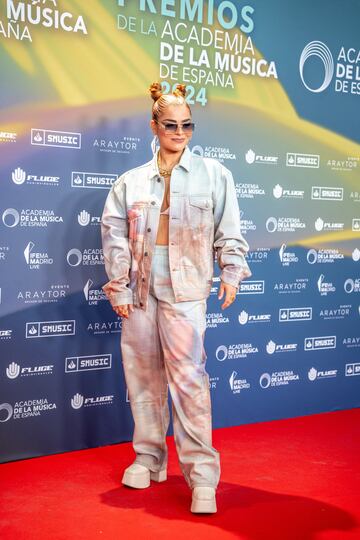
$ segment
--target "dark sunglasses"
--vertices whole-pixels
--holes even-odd
[[[172,123],[165,122],[165,123],[155,120],[155,122],[159,124],[164,128],[165,132],[171,133],[175,133],[180,126],[185,133],[189,133],[193,132],[195,128],[195,124],[191,122],[186,122],[182,124]]]

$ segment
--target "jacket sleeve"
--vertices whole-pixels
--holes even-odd
[[[221,273],[220,277],[223,282],[231,284],[239,289],[240,283],[243,279],[251,276],[252,274],[245,258],[246,253],[249,251],[249,245],[243,237],[241,233],[240,220],[240,213],[232,172],[221,164],[221,174],[218,174],[216,180],[214,210],[214,248]]]
[[[132,291],[128,286],[130,281],[129,272],[131,261],[131,254],[129,248],[128,230],[127,213],[125,199],[125,192],[126,186],[124,182],[124,177],[119,177],[112,187],[108,194],[104,207],[101,220],[101,230],[102,242],[105,266],[105,270],[109,280],[102,288],[113,307],[119,305],[133,303],[133,295]]]

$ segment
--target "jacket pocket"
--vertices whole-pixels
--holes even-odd
[[[211,210],[213,206],[213,202],[211,197],[207,195],[200,195],[202,194],[197,195],[193,194],[195,195],[189,195],[189,201],[190,205],[205,210]]]
[[[137,260],[141,259],[143,245],[144,241],[144,227],[145,221],[144,210],[141,208],[130,208],[127,213],[129,226],[128,234],[130,251],[132,252],[132,256]]]
[[[212,223],[213,217],[213,203],[212,199],[209,195],[205,194],[194,194],[189,196],[189,211],[191,222],[192,227],[199,227],[209,225]]]

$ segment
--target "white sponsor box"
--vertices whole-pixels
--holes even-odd
[[[85,356],[69,357],[65,358],[65,372],[67,373],[85,371],[104,369],[111,369],[112,365],[112,354],[104,354],[102,355],[91,355]]]
[[[318,155],[309,154],[291,153],[286,153],[286,165],[290,167],[302,167],[315,168],[319,168],[320,162],[320,156]]]
[[[308,320],[312,320],[312,307],[301,307],[297,308],[279,308],[279,322],[301,321]]]
[[[75,320],[65,320],[63,321],[52,321],[30,322],[26,323],[26,338],[56,337],[67,336],[75,334]]]
[[[346,364],[345,369],[345,375],[348,376],[353,376],[360,375],[360,363],[349,363],[351,364]]]
[[[240,288],[239,293],[244,294],[264,294],[264,290],[265,284],[264,280],[260,280],[254,281],[247,280],[240,283]]]
[[[304,350],[307,351],[317,350],[324,349],[331,349],[336,348],[336,336],[321,336],[317,337],[306,337],[304,341]]]
[[[81,149],[81,133],[73,132],[69,132],[31,128],[31,144],[34,145],[57,147],[75,149]]]
[[[113,174],[101,173],[95,172],[73,171],[71,179],[71,187],[79,188],[102,189],[109,189],[117,179],[119,175]]]
[[[311,200],[328,200],[343,201],[343,187],[315,186],[312,186],[311,195]]]

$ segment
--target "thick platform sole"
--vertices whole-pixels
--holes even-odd
[[[191,508],[191,512],[194,513],[216,513],[217,511],[216,500],[205,500],[193,498],[192,501]]]
[[[123,484],[131,487],[139,489],[143,489],[149,487],[152,480],[158,482],[162,482],[167,480],[167,469],[157,472],[153,472],[149,470],[145,471],[142,473],[133,473],[130,471],[125,470],[122,480]]]

